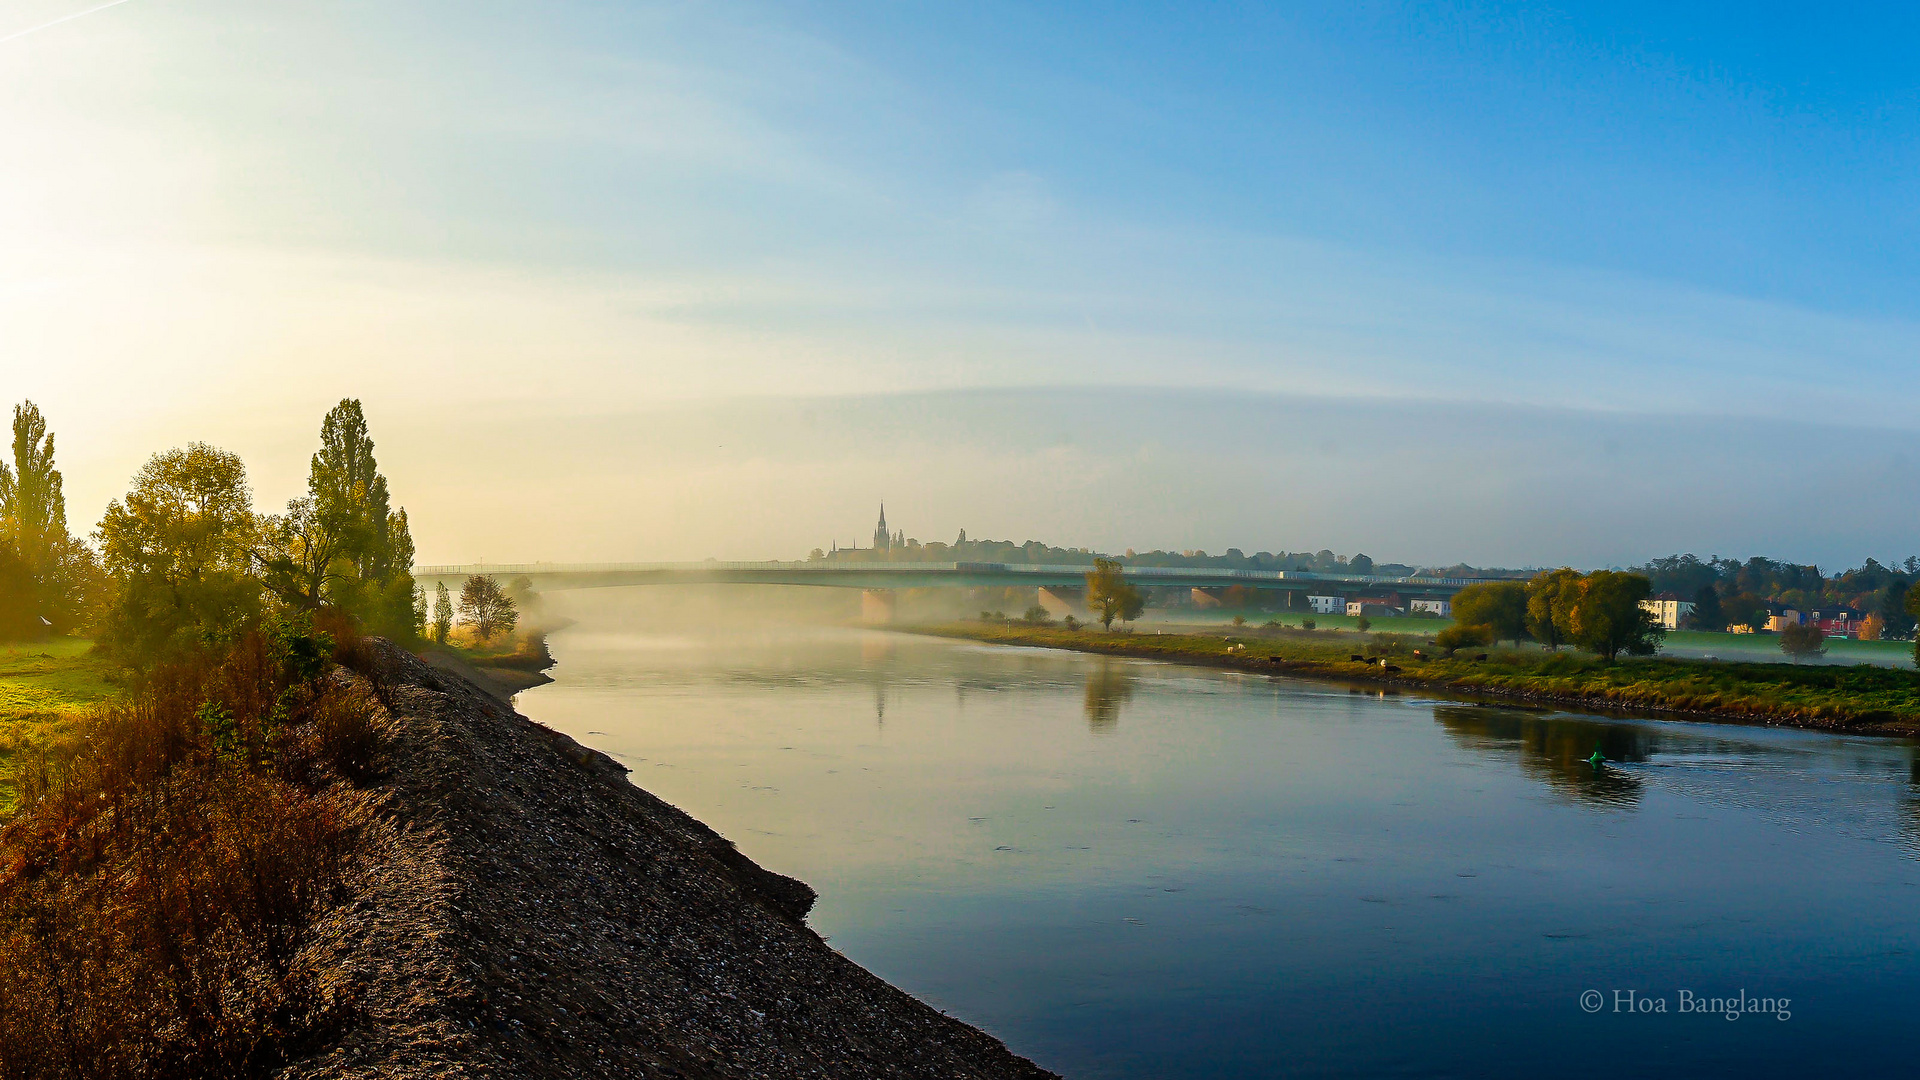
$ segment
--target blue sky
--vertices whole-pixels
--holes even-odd
[[[136,0],[0,43],[0,319],[0,390],[41,402],[61,430],[77,518],[94,516],[151,450],[200,437],[244,452],[264,504],[293,494],[319,414],[340,395],[362,396],[419,500],[423,558],[785,556],[861,526],[872,497],[940,488],[924,519],[1064,543],[1313,548],[1347,545],[1406,559],[1609,564],[1712,542],[1827,562],[1900,555],[1901,522],[1839,493],[1904,490],[1914,476],[1901,454],[1920,406],[1920,168],[1920,15],[1908,8],[1770,5],[393,4]],[[1033,469],[1052,448],[1134,461],[1153,431],[1124,448],[1067,408],[1050,432],[1004,431],[972,405],[981,393],[1078,387],[1157,405],[1170,431],[1196,431],[1248,400],[1349,418],[1363,442],[1367,401],[1417,427],[1449,459],[1498,479],[1453,519],[1325,510],[1310,525],[1163,492],[1117,516]],[[716,453],[669,476],[626,456],[660,453],[631,438],[572,448],[552,465],[606,476],[606,496],[663,512],[602,529],[584,490],[548,530],[497,524],[499,498],[540,500],[537,484],[480,498],[465,466],[483,440],[425,439],[459,415],[533,463],[574,420],[680,427],[870,399],[953,420],[920,459],[948,462],[952,482],[844,457],[792,469],[793,450],[763,444],[764,469]],[[1539,474],[1474,454],[1478,426],[1566,413],[1595,447],[1667,431],[1719,514],[1516,531]],[[1644,463],[1582,450],[1572,435],[1554,459],[1649,500],[1677,498]],[[1810,440],[1833,484],[1796,486],[1792,527],[1760,526],[1772,476],[1798,470]],[[1275,457],[1243,490],[1284,503],[1304,458],[1259,432],[1200,471],[1256,446]],[[823,442],[856,448],[879,430],[871,401],[816,411],[848,426]],[[0,37],[92,5],[22,0],[0,13]],[[780,529],[742,512],[797,488],[815,496]],[[1364,486],[1392,464],[1350,453],[1313,467]],[[1074,514],[1004,513],[1022,482]]]

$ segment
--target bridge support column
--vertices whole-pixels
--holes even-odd
[[[1060,586],[1038,587],[1036,601],[1051,617],[1058,618],[1084,611],[1084,589],[1076,589]]]
[[[862,596],[863,622],[872,625],[887,625],[894,622],[897,605],[896,592],[890,589],[864,589]]]

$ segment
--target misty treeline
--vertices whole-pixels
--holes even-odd
[[[347,615],[366,631],[402,641],[418,640],[427,616],[424,601],[411,576],[414,551],[405,509],[393,507],[359,400],[344,399],[324,417],[305,495],[290,499],[282,513],[257,513],[244,464],[236,454],[198,442],[156,454],[138,470],[126,494],[110,504],[87,545],[68,533],[59,472],[53,466],[54,439],[38,409],[28,402],[14,409],[14,463],[0,478],[0,633],[15,638],[45,633],[88,632],[117,660],[136,667],[212,644],[235,641],[269,612],[330,610]]]
[[[1756,557],[1744,561],[1728,558],[1701,559],[1691,553],[1656,559],[1634,570],[1648,577],[1655,594],[1670,592],[1695,604],[1693,627],[1720,631],[1732,625],[1763,626],[1775,607],[1787,607],[1805,613],[1818,609],[1846,607],[1878,619],[1879,637],[1904,638],[1914,634],[1915,620],[1909,598],[1920,579],[1920,557],[1909,556],[1899,565],[1887,566],[1869,557],[1862,566],[1828,576],[1815,565],[1803,565]]]
[[[1125,565],[1145,567],[1197,567],[1392,576],[1515,576],[1522,572],[1497,569],[1478,569],[1463,565],[1424,568],[1395,563],[1377,563],[1363,552],[1346,557],[1325,549],[1315,552],[1259,552],[1249,555],[1234,547],[1217,556],[1202,550],[1136,552],[1130,549],[1122,555],[1111,555],[1086,548],[1063,548],[1031,540],[1018,544],[1011,541],[969,539],[963,529],[953,543],[923,542],[903,534],[888,548],[840,548],[830,551],[815,548],[808,557],[813,561],[858,562],[890,561],[909,562],[980,562],[1082,566],[1092,567],[1097,560],[1110,559]]]

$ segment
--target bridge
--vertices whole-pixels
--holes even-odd
[[[425,585],[444,583],[456,594],[466,576],[487,574],[503,581],[525,576],[538,591],[665,585],[775,585],[863,589],[868,595],[868,615],[884,622],[894,589],[997,587],[1033,588],[1043,606],[1059,592],[1082,588],[1091,566],[1005,563],[861,562],[819,561],[720,562],[711,560],[693,563],[607,563],[603,564],[529,563],[419,566],[414,569],[415,580]],[[1136,586],[1160,588],[1220,589],[1237,585],[1259,589],[1351,597],[1397,593],[1408,599],[1450,597],[1474,579],[1384,576],[1209,568],[1126,566],[1124,578]]]

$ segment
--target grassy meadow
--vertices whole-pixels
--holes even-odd
[[[1625,658],[1610,662],[1574,650],[1475,649],[1447,658],[1419,639],[1391,634],[1242,628],[1138,628],[1130,633],[1106,633],[1099,630],[970,621],[913,628],[917,631],[1001,644],[1049,647],[1215,665],[1311,677],[1412,683],[1441,691],[1633,710],[1669,710],[1748,721],[1850,729],[1889,734],[1920,734],[1920,672],[1870,664],[1794,664],[1783,661],[1701,660],[1671,657]]]
[[[10,764],[19,753],[41,747],[71,731],[77,720],[99,703],[117,696],[117,689],[105,681],[109,665],[91,654],[92,641],[64,636],[43,641],[0,646],[0,817],[11,811],[13,803]]]

